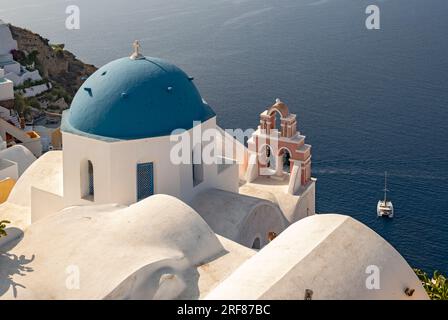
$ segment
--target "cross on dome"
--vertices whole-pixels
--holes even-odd
[[[138,40],[135,40],[133,43],[133,45],[134,51],[130,57],[130,59],[135,60],[144,58],[144,57],[141,53],[141,46]]]

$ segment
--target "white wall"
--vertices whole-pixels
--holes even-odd
[[[0,137],[0,151],[1,151],[7,148],[7,144],[6,141],[3,140],[1,136]]]
[[[24,73],[20,75],[20,68],[21,70],[20,64],[16,64],[18,65],[11,65],[5,66],[5,71],[7,72],[4,76],[12,81],[13,81],[14,85],[17,86],[22,84],[28,79],[32,81],[38,81],[42,80],[42,78],[39,73],[38,70],[31,71],[27,71]]]
[[[0,117],[6,120],[9,120],[11,116],[11,110],[4,107],[0,106]]]
[[[315,214],[315,189],[316,185],[314,178],[313,181],[300,195],[300,202],[299,200],[295,209],[294,214],[290,223],[296,222],[304,218]]]
[[[159,137],[135,140],[108,142],[69,133],[63,131],[64,173],[64,197],[67,205],[82,204],[90,203],[81,198],[81,174],[80,167],[82,162],[88,160],[92,161],[94,167],[95,203],[114,203],[128,205],[137,202],[137,176],[136,171],[138,163],[153,162],[154,174],[154,194],[167,194],[178,198],[188,203],[198,193],[209,188],[216,188],[234,192],[238,192],[238,168],[229,168],[218,176],[217,164],[204,165],[204,181],[195,187],[193,186],[192,165],[188,164],[177,165],[172,163],[170,156],[171,149],[177,142],[170,142],[170,136]],[[203,129],[216,127],[215,117],[203,123]],[[189,131],[190,135],[193,129]]]
[[[51,89],[52,87],[51,83],[48,83],[48,85],[46,84],[42,84],[33,86],[22,90],[22,93],[23,97],[33,97],[38,95]]]
[[[13,82],[8,79],[4,79],[6,80],[2,82],[1,76],[0,78],[0,101],[10,100],[14,99],[14,86]]]
[[[17,180],[19,176],[18,167],[17,163],[6,159],[0,159],[0,180],[7,179],[5,178],[10,178],[16,181],[18,181]]]
[[[13,80],[15,79],[11,79],[10,76],[13,75],[18,79],[20,79],[20,77],[18,76],[21,72],[21,66],[18,62],[14,62],[6,65],[3,67],[5,71],[5,77],[6,77],[11,80],[17,85],[16,81]]]
[[[0,55],[5,55],[10,53],[12,49],[17,49],[17,41],[12,38],[12,35],[8,25],[4,23],[4,22],[0,20]]]
[[[34,223],[39,220],[47,216],[57,212],[64,208],[64,203],[63,198],[58,195],[31,186],[31,222]]]
[[[110,167],[111,161],[110,148],[110,144],[103,141],[98,140],[63,132],[63,178],[64,202],[66,206],[77,205],[82,205],[93,204],[88,200],[82,199],[81,184],[81,167],[84,162],[88,160],[92,161],[94,169],[94,181],[95,191],[94,200],[96,204],[104,204],[113,202],[110,192],[112,188],[110,179],[111,173]]]
[[[32,152],[36,157],[40,157],[42,154],[42,146],[40,138],[41,137],[34,139],[18,144],[21,145],[22,145]]]

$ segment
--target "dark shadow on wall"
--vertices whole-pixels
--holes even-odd
[[[23,239],[23,231],[17,228],[9,228],[6,230],[9,235],[18,235],[15,239],[8,242],[0,248],[0,297],[2,296],[12,288],[14,297],[17,297],[17,287],[25,288],[24,286],[14,280],[18,276],[26,276],[26,274],[33,271],[33,268],[26,266],[33,261],[35,257],[33,254],[31,258],[27,258],[23,255],[18,256],[9,252]]]

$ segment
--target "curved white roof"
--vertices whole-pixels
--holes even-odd
[[[204,219],[216,233],[229,239],[251,248],[254,239],[258,236],[263,244],[268,232],[276,232],[277,234],[283,231],[288,224],[286,219],[277,205],[269,201],[257,198],[216,189],[209,189],[197,195],[192,201],[191,205]]]
[[[424,299],[428,298],[416,275],[404,259],[395,249],[376,233],[361,223],[347,216],[328,214],[308,217],[292,225],[256,255],[247,261],[205,298],[210,299],[294,299],[303,300],[307,289],[313,292],[312,299]],[[376,265],[379,269],[379,281],[380,289],[368,289],[366,283]],[[406,288],[415,289],[413,296],[409,298],[404,292]]]
[[[197,267],[227,252],[215,234],[195,211],[176,198],[164,195],[155,195],[128,207],[109,205],[75,207],[69,208],[40,220],[28,227],[23,238],[12,248],[5,248],[14,245],[14,241],[3,246],[0,251],[9,251],[0,261],[0,297],[4,299],[14,298],[23,299],[81,299],[126,298],[171,298],[176,297],[188,288],[190,296],[199,295]],[[78,290],[71,290],[68,275],[72,271],[79,274],[80,286]],[[23,276],[17,275],[18,264],[23,264]],[[14,297],[14,282],[18,291]],[[32,268],[33,272],[26,272],[25,268]],[[19,262],[13,257],[22,257]]]
[[[62,151],[52,151],[46,153],[30,165],[23,175],[21,175],[8,198],[8,202],[27,207],[31,207],[31,187],[35,187],[40,189],[46,191],[62,196],[63,185],[62,168]],[[13,146],[27,151],[27,156],[30,157],[30,156],[34,157],[29,150],[22,146]]]
[[[57,195],[62,196],[63,185],[62,168],[62,151],[52,151],[46,153],[30,165],[23,175],[19,178],[6,201],[0,205],[0,220],[4,219],[11,222],[7,227],[8,236],[0,239],[0,246],[4,243],[15,237],[19,234],[31,224],[31,188],[35,187],[40,189]],[[8,149],[25,150],[28,155],[34,157],[25,147],[18,145]]]
[[[36,160],[36,158],[31,151],[22,145],[15,145],[11,147],[0,151],[0,159],[6,159],[17,163],[18,167],[18,173],[20,177],[26,169]]]

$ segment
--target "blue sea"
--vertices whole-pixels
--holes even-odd
[[[193,76],[202,94],[218,114],[218,123],[225,128],[256,128],[259,114],[277,98],[281,98],[299,118],[299,129],[313,146],[313,174],[317,179],[317,210],[322,213],[334,212],[347,214],[363,222],[387,239],[412,265],[430,272],[436,269],[448,272],[448,1],[444,0],[152,0],[145,1],[92,0],[0,0],[0,18],[38,33],[56,43],[62,43],[84,61],[98,66],[131,53],[133,39],[140,39],[144,54],[161,57],[174,62]],[[382,196],[384,171],[389,172],[389,187],[396,213],[395,219],[379,219],[376,215],[376,203]],[[79,6],[81,15],[81,30],[65,30],[65,8],[72,4]],[[380,8],[380,30],[366,30],[366,6],[374,4]]]

